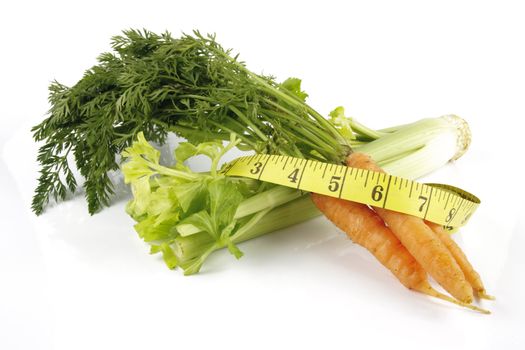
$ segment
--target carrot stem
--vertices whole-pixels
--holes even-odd
[[[432,289],[432,292],[422,291],[425,294],[445,301],[450,302],[463,307],[485,314],[490,314],[492,313],[488,310],[484,309],[474,305],[462,302],[442,293],[440,293]]]

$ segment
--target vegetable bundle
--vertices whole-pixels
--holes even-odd
[[[112,46],[115,52],[102,54],[97,65],[89,70],[75,86],[67,87],[55,82],[50,87],[51,110],[47,119],[33,128],[35,141],[45,141],[37,156],[42,168],[32,207],[37,214],[41,214],[50,197],[65,199],[68,189],[73,192],[78,186],[69,162],[72,156],[81,175],[86,179],[84,186],[90,214],[110,204],[113,188],[108,173],[119,168],[119,153],[127,161],[121,166],[126,182],[131,184],[134,198],[127,206],[127,212],[138,222],[135,227],[141,238],[150,244],[152,253],[161,253],[170,269],[180,265],[186,274],[197,273],[207,257],[216,249],[227,248],[238,259],[242,254],[236,243],[312,218],[320,214],[316,206],[355,241],[366,247],[408,287],[433,296],[472,308],[472,291],[466,296],[456,292],[450,285],[465,282],[464,271],[454,266],[463,255],[458,247],[447,241],[447,262],[440,268],[431,267],[427,262],[431,257],[417,244],[400,236],[407,228],[397,227],[389,214],[350,202],[311,196],[295,190],[247,179],[225,177],[218,172],[221,157],[232,147],[263,153],[288,155],[334,163],[345,163],[364,153],[370,156],[386,171],[409,178],[419,177],[460,156],[468,147],[470,136],[465,122],[454,116],[422,120],[415,123],[381,130],[373,130],[344,115],[342,107],[334,109],[328,120],[305,102],[307,94],[301,90],[300,79],[293,78],[278,84],[273,77],[255,74],[217,43],[214,36],[204,36],[197,32],[174,39],[169,33],[157,34],[131,30],[113,38]],[[170,131],[188,140],[176,149],[174,166],[159,164],[160,154],[146,140],[163,143]],[[183,163],[195,155],[205,155],[211,159],[210,173],[195,173]],[[398,267],[375,251],[388,243],[396,246],[404,260]],[[433,290],[427,282],[425,269],[440,282],[458,301]],[[429,223],[425,232],[443,236]],[[418,275],[420,282],[409,283],[404,277]],[[383,240],[372,244],[379,231]],[[355,223],[367,223],[360,230]],[[481,284],[478,295],[485,295]]]

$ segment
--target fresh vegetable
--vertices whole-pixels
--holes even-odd
[[[443,242],[454,258],[463,272],[467,280],[476,294],[479,298],[492,300],[494,297],[487,294],[484,286],[479,274],[475,270],[462,250],[447,232],[441,226],[431,222],[425,221],[426,225],[432,229],[439,239]]]
[[[225,147],[220,141],[202,143],[196,146],[190,143],[183,143],[175,151],[176,165],[172,168],[159,164],[160,153],[146,141],[143,134],[139,133],[137,141],[130,147],[126,148],[122,155],[127,160],[122,167],[126,183],[131,183],[134,199],[127,205],[127,212],[138,222],[135,227],[140,236],[147,242],[152,244],[152,252],[162,252],[167,265],[172,268],[180,266],[189,274],[197,272],[208,255],[217,249],[227,247],[232,254],[239,258],[242,254],[234,243],[245,234],[249,234],[250,229],[266,214],[279,205],[301,197],[301,193],[290,189],[285,189],[249,179],[225,177],[217,171],[218,162],[225,152],[237,145],[241,141],[233,136]],[[198,241],[201,234],[211,239],[203,242],[204,250],[197,256],[189,257],[171,249],[177,246],[175,239],[193,236],[192,244]],[[212,164],[210,173],[195,173],[182,162],[196,155],[204,155],[210,158]]]
[[[400,241],[413,256],[420,265],[444,288],[457,299],[464,303],[470,304],[473,300],[473,289],[452,253],[447,246],[448,240],[443,241],[422,219],[412,216],[388,210],[382,208],[374,207],[375,212],[380,216]],[[359,152],[354,152],[347,159],[347,166],[382,172],[384,172],[368,155]],[[454,245],[457,250],[460,251],[458,246]]]
[[[317,207],[327,218],[348,235],[351,240],[367,249],[407,288],[484,313],[490,312],[464,302],[458,301],[438,292],[429,284],[425,270],[414,258],[400,241],[384,223],[380,216],[366,205],[319,194],[313,193],[312,200]]]
[[[466,121],[454,115],[447,115],[437,118],[430,118],[422,119],[410,124],[386,129],[388,133],[373,141],[359,146],[351,146],[355,150],[370,155],[379,166],[389,173],[411,179],[419,178],[441,167],[450,161],[458,159],[467,151],[471,141],[471,133]]]
[[[342,162],[350,144],[361,141],[347,139],[324,117],[304,102],[307,95],[302,91],[300,79],[292,78],[278,84],[273,77],[258,75],[250,71],[228,50],[223,49],[211,35],[205,36],[196,31],[191,35],[174,38],[168,33],[158,35],[148,31],[129,30],[112,39],[113,52],[100,54],[97,65],[88,70],[80,81],[70,88],[55,81],[50,87],[50,104],[49,117],[32,129],[35,141],[43,141],[37,159],[41,166],[40,175],[32,204],[33,212],[41,214],[50,197],[60,200],[65,199],[68,191],[74,191],[78,185],[72,170],[71,158],[85,180],[84,187],[90,213],[94,213],[103,206],[110,204],[113,188],[108,172],[119,169],[116,156],[129,145],[139,132],[143,132],[148,140],[164,144],[168,132],[173,132],[195,144],[215,140],[228,140],[230,133],[235,133],[240,140],[238,147],[262,153],[275,153],[338,162]],[[346,131],[353,127],[352,120],[347,120]],[[360,126],[359,130],[366,134],[367,128]],[[372,136],[383,134],[375,131]]]

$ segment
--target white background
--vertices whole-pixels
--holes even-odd
[[[525,114],[525,12],[518,1],[439,1],[346,2],[287,3],[283,1],[243,2],[107,1],[3,1],[0,7],[0,349],[100,349],[291,348],[516,349],[525,349],[524,266],[523,118]],[[276,75],[280,80],[292,75],[302,77],[312,105],[325,114],[337,105],[344,105],[349,114],[376,128],[451,113],[458,114],[469,121],[474,135],[472,147],[464,157],[432,175],[430,179],[464,187],[482,198],[482,205],[465,229],[455,236],[484,279],[489,291],[497,296],[497,301],[482,303],[494,313],[488,317],[439,302],[404,289],[370,254],[350,241],[322,218],[240,245],[246,256],[237,261],[225,251],[213,255],[198,276],[184,277],[180,271],[169,271],[156,256],[147,255],[147,248],[136,235],[123,207],[130,194],[124,191],[115,205],[90,218],[82,196],[54,207],[37,219],[29,210],[37,169],[29,128],[43,118],[47,109],[47,87],[52,78],[73,85],[101,52],[109,49],[109,38],[126,28],[144,28],[153,30],[217,32],[219,42],[236,50],[253,71]]]

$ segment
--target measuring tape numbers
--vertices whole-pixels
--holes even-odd
[[[480,204],[480,200],[472,194],[456,187],[442,184],[424,184],[384,173],[310,160],[287,156],[259,154],[255,155],[240,157],[229,163],[223,168],[222,173],[227,176],[240,176],[316,193],[408,214],[442,225],[452,231],[465,224]]]

